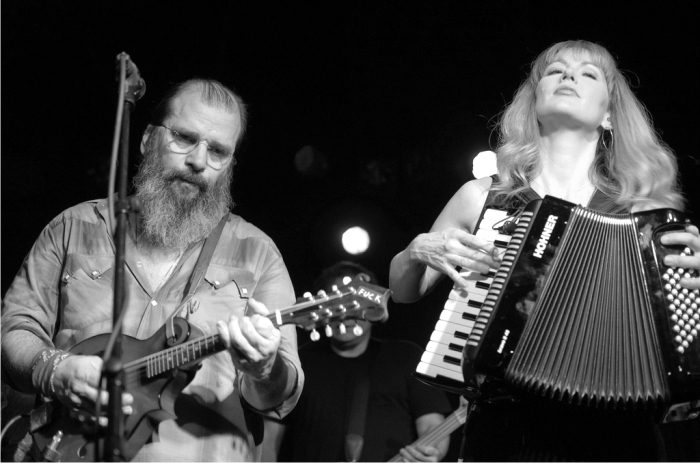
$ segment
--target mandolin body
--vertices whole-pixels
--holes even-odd
[[[121,445],[122,459],[131,460],[140,449],[150,438],[155,427],[163,420],[176,418],[174,411],[174,404],[181,391],[191,382],[201,359],[148,378],[144,370],[133,374],[122,372],[121,376],[124,386],[124,390],[133,396],[132,414],[125,417]],[[96,427],[92,418],[86,419],[86,411],[77,412],[61,405],[54,405],[49,422],[32,434],[41,453],[50,445],[60,430],[63,434],[55,449],[60,455],[61,461],[97,461],[99,455],[95,447]],[[202,334],[198,328],[181,318],[174,318],[176,339],[167,341],[165,325],[149,339],[141,340],[127,336],[122,337],[122,363],[126,365],[131,362],[198,337]],[[70,352],[74,354],[87,355],[103,355],[110,335],[102,334],[88,339],[74,346]]]

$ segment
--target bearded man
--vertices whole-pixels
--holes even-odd
[[[259,459],[261,414],[280,419],[292,410],[301,392],[304,379],[297,352],[295,329],[287,325],[278,330],[265,315],[294,303],[294,290],[277,246],[262,231],[228,211],[233,205],[230,192],[235,149],[244,133],[246,114],[242,100],[228,88],[213,80],[194,79],[175,86],[157,106],[140,144],[144,160],[135,179],[136,195],[141,205],[141,214],[130,214],[126,247],[124,334],[139,339],[151,338],[176,312],[207,335],[218,334],[226,350],[204,359],[194,377],[173,403],[177,418],[155,422],[151,437],[135,456],[133,461],[251,461]],[[105,406],[109,397],[97,389],[103,360],[95,355],[74,355],[67,352],[77,343],[112,330],[114,242],[107,224],[108,205],[106,199],[80,204],[63,212],[46,227],[27,256],[2,305],[2,379],[16,389],[40,394],[69,406],[92,410],[98,398]],[[206,239],[220,224],[223,228],[200,285],[190,281]],[[126,392],[121,399],[126,415],[142,405]],[[197,290],[185,305],[181,302],[192,290],[191,283]]]

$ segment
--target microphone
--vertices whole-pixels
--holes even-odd
[[[126,66],[125,89],[125,98],[133,103],[145,95],[146,87],[145,81],[141,78],[137,67],[134,62],[130,59],[129,55],[122,51],[117,57],[117,80],[120,80],[120,66],[123,57]]]
[[[515,231],[517,227],[517,222],[514,220],[508,220],[502,225],[501,229],[502,233],[508,235],[512,235]]]
[[[522,212],[523,211],[518,211],[518,212],[505,218],[500,220],[492,226],[492,229],[498,231],[499,233],[512,236],[515,231],[517,227],[517,222]]]

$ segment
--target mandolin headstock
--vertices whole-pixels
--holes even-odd
[[[287,324],[294,324],[308,331],[312,331],[312,340],[318,339],[318,333],[314,331],[319,328],[330,329],[330,323],[348,320],[367,320],[372,322],[385,321],[388,317],[387,305],[390,294],[390,290],[369,283],[365,274],[359,274],[349,283],[328,293],[321,291],[315,296],[310,293],[305,293],[303,297],[298,299],[295,305],[287,309],[271,314],[270,317],[277,326]]]

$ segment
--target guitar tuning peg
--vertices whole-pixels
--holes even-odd
[[[333,332],[331,327],[330,325],[326,325],[325,329],[325,333],[327,337],[331,337],[333,336]]]
[[[310,334],[310,339],[315,342],[319,340],[320,339],[320,335],[316,329],[313,329],[311,333]]]
[[[337,292],[338,290],[338,286],[336,285],[332,285],[331,287],[331,291],[333,292]]]
[[[317,294],[319,297],[323,298],[327,297],[327,293],[323,290],[319,290]]]
[[[359,337],[360,336],[363,334],[363,330],[362,327],[356,324],[353,328],[353,333],[354,335]]]
[[[344,324],[342,322],[339,326],[339,333],[342,335],[346,334],[346,328]]]
[[[313,295],[309,292],[305,292],[302,297],[308,299],[313,300]]]

